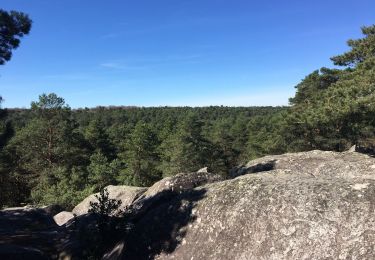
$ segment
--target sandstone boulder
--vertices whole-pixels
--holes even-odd
[[[167,177],[157,182],[146,191],[140,198],[141,199],[152,197],[163,192],[168,191],[172,191],[177,193],[188,190],[210,183],[212,183],[224,180],[222,176],[215,174],[207,172],[207,168],[204,168],[196,172],[188,173],[180,173],[175,176]]]
[[[251,173],[264,172],[278,169],[300,175],[309,175],[314,177],[335,178],[364,178],[375,179],[375,162],[373,158],[365,154],[354,152],[344,152],[340,153],[336,152],[314,150],[314,151],[277,155],[267,156],[251,161],[245,165],[232,170],[231,176],[235,177]]]
[[[57,227],[54,221],[52,216],[51,216],[42,209],[34,208],[24,208],[11,208],[0,211],[0,235],[8,232],[16,232],[25,230],[34,231],[39,231]]]
[[[207,172],[207,170],[198,170],[200,171],[189,173],[180,173],[175,176],[167,177],[157,182],[152,186],[137,199],[131,206],[133,217],[137,218],[146,212],[151,208],[159,204],[169,200],[179,194],[192,189],[203,185],[220,181],[225,179],[220,175],[215,174]]]
[[[124,209],[133,203],[133,201],[139,197],[141,195],[148,189],[146,188],[126,186],[115,186],[111,185],[106,187],[106,190],[107,188],[109,194],[109,198],[112,199],[121,200],[122,204],[119,210],[123,210]],[[90,207],[90,202],[97,202],[96,195],[100,195],[98,193],[90,195],[86,198],[80,203],[72,210],[72,213],[78,216],[80,215],[87,214]]]
[[[108,217],[107,227],[115,227],[106,234],[104,259],[251,259],[273,259],[277,260],[296,259],[375,259],[375,158],[355,152],[340,153],[319,151],[307,152],[264,157],[253,161],[232,171],[233,179],[224,180],[219,176],[204,172],[181,174],[161,180],[150,188],[109,187],[110,197],[120,199],[127,205],[131,205],[124,218]],[[99,246],[95,239],[98,223],[104,219],[97,214],[87,214],[79,216],[59,227],[47,212],[40,209],[20,208],[0,212],[0,259],[23,259],[27,256],[32,259],[81,259],[86,255],[81,252],[89,252]]]
[[[62,211],[54,216],[53,218],[57,225],[61,226],[65,224],[70,220],[74,218],[75,216],[72,212]]]
[[[42,209],[23,207],[25,208],[16,208],[0,211],[0,259],[50,259],[57,254],[56,244],[59,239],[60,233],[57,226],[52,217]]]
[[[253,174],[247,174],[234,179],[210,184],[183,192],[171,199],[151,208],[136,222],[131,234],[106,255],[110,259],[268,259],[375,259],[375,158],[356,153],[341,153],[312,151],[310,152],[265,157],[251,162],[242,168],[257,172]]]

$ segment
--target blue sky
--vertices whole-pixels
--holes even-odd
[[[63,97],[71,107],[93,107],[99,105],[178,106],[196,106],[219,105],[237,106],[266,105],[287,105],[289,97],[293,96],[295,85],[307,74],[323,66],[332,67],[329,57],[347,51],[346,39],[361,37],[360,26],[375,24],[375,0],[316,0],[312,1],[290,0],[286,1],[274,0],[265,1],[235,0],[102,0],[1,0],[0,8],[27,12],[34,21],[31,34],[23,39],[20,47],[14,53],[12,60],[0,68],[0,93],[5,100],[2,107],[29,107],[31,101],[37,100],[39,94],[54,92]]]

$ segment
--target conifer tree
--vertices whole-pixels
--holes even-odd
[[[164,176],[168,176],[183,172],[189,172],[196,171],[203,167],[210,167],[214,166],[213,153],[213,148],[212,143],[207,140],[202,134],[202,130],[203,122],[199,120],[195,114],[191,113],[179,125],[177,132],[164,141],[161,147],[162,151],[162,163],[160,167]]]
[[[122,158],[126,165],[125,169],[121,171],[119,178],[120,182],[130,185],[139,186],[149,186],[160,179],[161,173],[157,168],[160,160],[159,156],[157,152],[157,147],[159,142],[156,135],[147,123],[140,121],[136,125],[132,133],[130,134],[129,139],[124,142],[124,152],[119,156]]]

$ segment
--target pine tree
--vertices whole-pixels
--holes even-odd
[[[114,159],[115,157],[115,150],[113,145],[110,141],[109,136],[107,133],[103,124],[100,120],[96,119],[90,121],[89,125],[86,127],[85,132],[85,138],[89,143],[90,147],[92,151],[101,153],[105,156],[110,159]]]
[[[119,156],[126,163],[126,168],[121,173],[119,177],[120,182],[130,185],[139,186],[149,186],[161,178],[161,172],[157,169],[160,159],[156,149],[159,143],[156,135],[149,125],[141,121],[136,124],[136,125],[132,133],[130,134],[129,139],[124,142],[124,152]]]
[[[101,152],[97,152],[90,157],[90,165],[87,167],[88,171],[88,184],[94,189],[92,190],[98,191],[109,185],[116,185],[117,183],[116,178],[119,174],[119,172],[122,166],[119,160],[115,159],[116,160],[111,161],[103,154]]]
[[[63,168],[65,172],[71,173],[73,166],[84,165],[88,162],[85,150],[81,147],[83,138],[78,132],[76,123],[71,117],[71,111],[63,99],[52,93],[48,95],[43,94],[39,98],[39,102],[32,102],[32,111],[34,118],[24,127],[18,130],[7,146],[6,151],[14,167],[11,174],[15,176],[21,176],[26,179],[28,184],[35,189],[44,189],[59,183],[60,179],[54,174],[59,169]],[[44,194],[42,190],[40,194]]]
[[[203,167],[211,167],[215,166],[213,145],[202,134],[202,130],[203,122],[199,120],[196,115],[191,113],[186,118],[179,126],[177,132],[164,141],[161,147],[162,153],[162,163],[160,167],[164,176],[168,176],[183,172],[189,172],[196,171]]]
[[[291,99],[293,107],[290,114],[286,119],[285,135],[290,147],[297,149],[303,149],[344,150],[364,139],[373,138],[375,134],[374,128],[375,92],[375,26],[361,28],[365,38],[354,40],[349,40],[348,45],[352,49],[343,54],[331,58],[335,65],[345,66],[344,70],[322,70],[306,77],[297,87],[296,97]]]

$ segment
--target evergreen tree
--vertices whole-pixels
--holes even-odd
[[[234,121],[229,118],[224,118],[226,119],[221,119],[216,121],[210,130],[212,137],[212,143],[216,146],[215,150],[217,154],[216,157],[217,158],[216,163],[221,166],[221,169],[215,169],[224,174],[234,167],[237,163],[238,156],[240,155],[240,151],[235,148],[235,141],[236,137],[231,133],[231,129]]]
[[[113,145],[110,141],[109,136],[107,133],[103,124],[100,120],[96,119],[90,121],[88,126],[86,127],[85,132],[85,138],[89,143],[92,151],[101,153],[105,156],[110,159],[114,159],[115,155],[114,156],[115,151]]]
[[[196,115],[191,113],[187,117],[179,126],[177,132],[164,141],[161,147],[162,151],[162,163],[160,167],[164,176],[168,176],[183,172],[196,171],[203,167],[211,167],[215,166],[215,160],[213,160],[213,146],[206,138],[202,136],[202,130],[203,122],[198,119]]]
[[[101,152],[97,152],[90,157],[90,164],[87,169],[88,169],[88,184],[96,191],[100,190],[109,185],[116,185],[117,183],[116,178],[119,174],[119,172],[122,166],[119,160],[116,159],[110,162],[108,158],[103,154]]]
[[[32,110],[34,114],[34,118],[23,128],[17,131],[15,136],[9,144],[9,148],[19,168],[26,172],[35,173],[41,172],[47,168],[64,165],[71,166],[78,162],[86,161],[79,152],[82,139],[78,131],[76,123],[71,117],[71,111],[63,99],[54,94],[44,95],[39,96],[39,102],[32,102]]]
[[[374,119],[375,101],[374,97],[375,89],[375,60],[374,56],[375,44],[375,26],[361,28],[365,37],[361,39],[348,41],[351,50],[341,55],[335,56],[332,59],[336,65],[350,66],[341,71],[333,70],[329,71],[330,76],[335,75],[334,80],[329,80],[326,87],[319,89],[315,87],[321,85],[322,78],[326,77],[326,71],[315,75],[314,80],[310,77],[306,78],[298,87],[296,97],[292,101],[293,106],[290,114],[286,119],[287,126],[285,130],[285,135],[290,146],[296,149],[314,149],[335,150],[342,151],[364,139],[372,138],[374,135]],[[301,86],[305,86],[304,89],[310,89],[315,90],[313,95],[309,95],[311,98],[297,98],[302,91]]]
[[[157,152],[158,140],[156,135],[149,125],[141,121],[135,125],[135,127],[128,140],[125,141],[124,146],[124,152],[119,156],[126,162],[126,168],[121,173],[119,177],[120,182],[130,185],[139,186],[149,186],[160,179],[161,173],[157,168],[160,160],[159,156]]]
[[[20,40],[23,36],[28,34],[31,28],[32,21],[30,19],[26,14],[21,12],[13,11],[8,12],[0,8],[0,65],[4,64],[11,59],[12,55],[12,50],[18,48],[20,43]]]
[[[335,56],[331,58],[335,65],[344,66],[349,66],[354,67],[359,64],[375,56],[375,26],[374,25],[366,27],[366,26],[361,28],[362,32],[365,37],[360,39],[351,39],[346,42],[351,49],[351,50],[343,54]]]
[[[12,175],[17,176],[23,176],[31,187],[38,189],[51,186],[59,182],[59,178],[55,176],[56,169],[63,168],[65,172],[71,172],[72,167],[76,165],[84,165],[88,159],[85,156],[85,152],[80,146],[83,140],[78,131],[75,123],[71,116],[71,111],[63,99],[54,94],[44,95],[39,96],[39,102],[32,102],[32,110],[34,117],[26,126],[18,130],[7,146],[6,151],[9,156],[13,166]],[[37,182],[41,184],[36,186]]]

